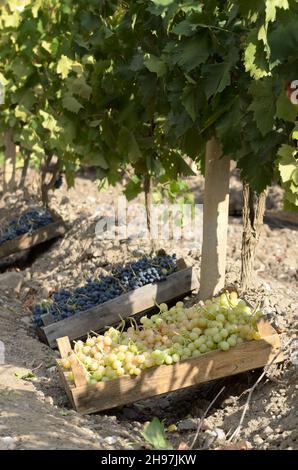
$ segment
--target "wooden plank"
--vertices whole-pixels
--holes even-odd
[[[57,367],[58,371],[62,384],[71,403],[74,409],[75,408],[76,408],[75,402],[74,402],[71,388],[65,376],[65,374],[63,369],[57,362]]]
[[[60,353],[61,358],[65,358],[70,355],[68,354],[73,352],[72,351],[72,350],[70,342],[68,337],[66,336],[67,337],[62,337],[58,339],[57,338],[57,343],[58,349]]]
[[[42,321],[44,326],[47,326],[53,323],[54,322],[54,318],[52,314],[50,313],[48,313],[43,315],[42,314],[41,319]]]
[[[48,343],[52,348],[56,348],[56,339],[64,336],[68,336],[70,340],[77,339],[85,336],[89,331],[99,331],[106,327],[119,323],[120,319],[119,314],[124,319],[141,312],[144,312],[154,307],[156,303],[169,302],[173,299],[181,297],[198,288],[199,284],[194,269],[190,267],[172,274],[165,281],[154,284],[150,284],[122,295],[114,299],[104,303],[87,311],[79,313],[66,319],[51,324],[42,328]]]
[[[51,239],[62,236],[66,233],[66,227],[62,219],[56,215],[53,211],[51,211],[54,222],[46,226],[34,231],[32,234],[25,234],[5,243],[0,246],[0,259],[8,257],[8,256],[20,251],[26,250]]]
[[[71,346],[70,342],[68,337],[63,337],[58,339],[57,338],[57,343],[60,354],[62,359],[69,357],[71,365],[71,370],[73,374],[74,378],[75,386],[78,387],[83,386],[87,384],[87,382],[84,371],[81,365],[80,365],[76,356],[73,352]],[[65,380],[64,373],[63,375]]]
[[[169,366],[164,365],[143,371],[141,375],[135,378],[124,377],[108,382],[93,384],[72,389],[73,402],[80,413],[87,414],[123,405],[197,384],[202,383],[262,367],[270,362],[280,347],[279,335],[275,334],[258,341],[246,342],[235,347],[226,352],[218,351],[207,353],[197,358],[191,359]],[[280,355],[275,362],[281,362],[284,358]]]

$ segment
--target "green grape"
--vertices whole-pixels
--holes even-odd
[[[227,341],[230,347],[233,347],[237,345],[237,338],[236,338],[232,336],[231,335],[228,339],[227,337]]]
[[[220,323],[224,323],[226,321],[225,314],[224,316],[221,312],[220,314],[216,315],[216,321]]]
[[[213,341],[216,343],[220,343],[222,340],[222,338],[220,334],[217,334],[213,336]]]
[[[198,318],[197,323],[197,325],[201,328],[206,328],[207,324],[207,319],[202,317],[200,318]]]
[[[228,337],[229,333],[227,329],[225,328],[224,328],[219,332],[221,333],[219,333],[222,339],[226,339]]]
[[[165,359],[165,363],[168,365],[172,364],[173,363],[173,359],[171,355],[167,355]]]
[[[189,336],[192,341],[196,341],[194,340],[198,339],[198,334],[196,332],[192,331]]]
[[[228,351],[230,348],[230,346],[228,342],[226,341],[222,341],[219,343],[219,347],[224,351]]]
[[[215,349],[216,348],[216,344],[210,339],[209,338],[206,342],[206,345],[209,350]]]
[[[172,358],[174,363],[176,363],[180,361],[180,355],[176,353],[174,354],[173,354]]]

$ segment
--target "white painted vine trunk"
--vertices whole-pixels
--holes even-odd
[[[204,300],[216,294],[225,287],[226,259],[229,205],[230,158],[226,157],[222,157],[222,152],[219,143],[214,137],[207,144],[206,150],[204,202],[203,225],[203,240],[201,269],[200,288],[200,299]]]

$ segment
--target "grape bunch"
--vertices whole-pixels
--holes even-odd
[[[93,383],[112,380],[122,376],[138,376],[145,369],[165,364],[169,365],[201,355],[217,349],[226,351],[245,341],[261,339],[257,329],[257,323],[263,314],[256,309],[252,309],[242,300],[238,296],[236,292],[227,292],[218,297],[188,308],[181,301],[169,310],[167,304],[161,304],[159,313],[149,317],[144,315],[140,321],[141,325],[137,325],[135,321],[131,318],[131,326],[124,332],[124,324],[120,325],[118,329],[112,327],[102,335],[89,336],[85,342],[76,341],[73,352],[85,372],[88,383]],[[70,358],[61,359],[61,365],[68,371],[71,367]],[[73,382],[73,375],[70,370],[66,377]]]
[[[63,288],[54,293],[50,302],[44,302],[33,307],[33,321],[36,326],[42,326],[41,316],[47,313],[52,314],[55,322],[69,317],[79,312],[83,312],[103,303],[113,299],[120,295],[148,284],[165,280],[167,276],[176,271],[177,267],[177,263],[176,255],[166,255],[152,258],[144,257],[136,261],[129,263],[124,266],[118,266],[113,270],[111,274],[94,279],[89,278],[84,286],[72,290],[68,290]]]
[[[54,183],[54,188],[56,189],[60,189],[62,187],[63,183],[63,175],[61,174],[59,174],[56,179]]]
[[[1,230],[0,228],[0,245],[8,241],[13,240],[22,235],[29,233],[53,223],[53,219],[51,214],[45,209],[30,209],[23,214],[17,219],[12,221],[5,227]]]

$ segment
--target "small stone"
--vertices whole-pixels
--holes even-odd
[[[16,447],[16,439],[9,436],[4,436],[6,437],[0,437],[0,450],[14,450]]]
[[[71,201],[70,200],[67,196],[63,196],[63,198],[61,200],[60,204],[63,205],[67,204]]]
[[[52,407],[54,404],[54,402],[52,397],[49,396],[45,398],[45,402],[51,405]]]
[[[264,441],[261,437],[262,436],[257,435],[255,437],[254,435],[253,442],[257,445],[262,445]]]
[[[267,426],[263,431],[264,434],[269,435],[273,433],[273,431],[271,427],[269,426]]]
[[[104,440],[108,445],[112,445],[116,444],[116,443],[118,440],[119,439],[115,436],[109,436],[104,439]]]
[[[126,418],[133,419],[133,420],[137,419],[138,416],[138,412],[132,408],[123,408],[122,413]]]
[[[192,418],[188,418],[178,423],[178,430],[181,431],[192,431],[197,429],[198,425],[198,420]]]
[[[15,293],[19,293],[21,289],[24,279],[22,274],[15,272],[7,272],[9,273],[1,274],[0,277],[0,288],[1,290],[14,291]]]

